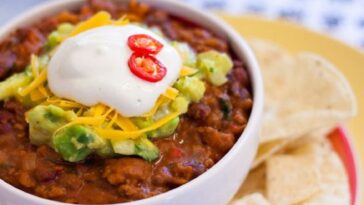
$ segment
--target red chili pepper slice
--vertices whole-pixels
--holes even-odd
[[[128,45],[130,48],[132,50],[139,53],[148,54],[156,54],[160,52],[163,47],[163,44],[159,42],[159,41],[148,35],[144,34],[136,34],[138,35],[133,35],[128,38]]]
[[[132,73],[138,77],[144,80],[151,82],[157,82],[161,80],[166,76],[167,70],[163,64],[154,57],[150,55],[146,54],[137,53],[133,53],[128,62],[129,67]]]

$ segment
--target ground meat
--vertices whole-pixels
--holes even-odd
[[[151,173],[152,167],[149,163],[144,163],[144,160],[140,159],[126,158],[121,158],[123,159],[119,159],[107,160],[105,167],[103,176],[107,179],[110,184],[116,185],[125,184],[126,182],[131,183],[137,184],[144,181],[148,179],[148,174]]]
[[[0,81],[14,73],[24,70],[29,63],[29,58],[32,53],[38,54],[43,52],[47,35],[61,23],[65,22],[76,23],[89,17],[99,11],[106,10],[116,19],[126,15],[131,21],[141,21],[161,29],[166,36],[173,40],[185,41],[198,52],[214,49],[219,51],[226,52],[234,58],[234,68],[229,75],[229,82],[219,88],[206,83],[206,92],[201,101],[190,105],[188,113],[182,117],[176,132],[171,136],[153,141],[160,150],[160,158],[154,162],[150,162],[134,157],[118,157],[111,159],[101,159],[95,156],[81,163],[67,163],[53,149],[46,145],[36,147],[30,144],[28,137],[28,128],[25,118],[26,109],[15,99],[0,103],[0,178],[18,188],[41,197],[70,203],[99,204],[125,202],[150,197],[167,191],[189,182],[209,169],[225,155],[239,138],[245,127],[249,117],[252,105],[252,98],[249,79],[244,62],[235,58],[225,39],[219,38],[207,30],[184,20],[172,16],[163,11],[150,8],[146,5],[131,1],[129,5],[112,3],[102,0],[91,0],[78,10],[70,11],[65,11],[57,15],[45,18],[39,22],[20,29],[12,33],[0,43]]]

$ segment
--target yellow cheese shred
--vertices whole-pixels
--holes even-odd
[[[39,73],[39,60],[37,56],[33,54],[31,56],[31,66],[32,74],[34,78],[38,77]]]
[[[81,116],[83,114],[84,110],[84,108],[79,108],[79,109],[76,113],[77,116]]]
[[[108,123],[106,127],[107,128],[112,128],[112,127],[114,124],[118,117],[118,114],[115,110],[114,114]]]
[[[127,131],[134,131],[138,130],[138,127],[128,118],[122,117],[124,116],[119,115],[115,122],[115,124],[121,128],[122,130]]]
[[[164,96],[172,100],[174,100],[177,96],[179,92],[177,89],[170,87],[169,87],[163,95]]]
[[[55,97],[49,97],[44,104],[52,104],[58,106],[62,108],[69,109],[76,109],[82,108],[86,107],[78,103],[71,101],[63,99],[62,99]]]
[[[126,15],[123,16],[119,19],[113,22],[112,24],[116,26],[124,26],[130,23],[129,22],[129,21]]]
[[[163,96],[159,97],[153,108],[148,112],[142,115],[142,117],[149,117],[153,116],[161,105],[169,101],[169,99]]]
[[[100,104],[94,105],[96,106],[91,107],[90,111],[91,115],[96,116],[100,116],[104,114],[108,109],[105,105],[98,103]]]
[[[106,119],[114,110],[113,108],[109,107],[105,114],[101,115]]]
[[[189,76],[194,74],[198,72],[198,71],[197,69],[185,66],[183,67],[182,68],[180,72],[180,77]]]
[[[102,11],[100,11],[89,19],[77,25],[75,29],[72,31],[70,35],[71,37],[79,34],[88,30],[102,26],[109,25],[124,26],[128,24],[130,22],[129,21],[126,16],[124,16],[119,19],[115,21],[112,20],[111,16],[108,12]]]
[[[45,68],[31,83],[30,85],[19,92],[19,95],[23,97],[27,95],[32,91],[37,88],[41,85],[47,81],[47,71]]]
[[[100,126],[104,122],[104,118],[102,117],[77,117],[70,122],[65,125],[64,125],[57,129],[54,133],[56,133],[65,128],[70,126],[78,124],[82,124],[94,126]]]
[[[44,99],[44,95],[37,89],[36,89],[30,93],[30,98],[33,102],[38,101],[42,99]]]
[[[157,129],[162,126],[169,122],[171,120],[175,118],[181,114],[179,112],[175,112],[168,115],[154,123],[150,126],[140,130],[134,131],[123,131],[111,129],[107,129],[97,128],[95,129],[97,133],[107,139],[116,140],[135,139],[147,132]]]
[[[112,24],[112,22],[111,17],[109,13],[104,11],[101,11],[96,14],[89,19],[77,25],[75,29],[71,32],[70,36],[74,36],[85,31],[98,27]]]
[[[46,98],[48,98],[52,95],[51,92],[42,85],[43,86],[38,87],[39,92]]]
[[[49,91],[43,86],[41,86],[37,89],[33,90],[30,94],[30,99],[34,102],[42,100],[46,98],[49,98],[51,95]]]
[[[70,123],[75,124],[84,124],[88,125],[99,126],[104,122],[105,118],[103,117],[78,117],[71,121],[73,122]]]
[[[179,92],[177,89],[170,87],[169,87],[165,93],[161,96],[160,96],[152,109],[148,112],[142,115],[142,117],[149,117],[153,116],[160,106],[165,103],[169,101],[170,100],[174,100],[177,96]]]

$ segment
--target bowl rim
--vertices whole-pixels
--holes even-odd
[[[149,198],[123,203],[118,203],[115,205],[130,205],[143,204],[161,201],[174,195],[183,192],[191,187],[202,183],[217,174],[232,158],[238,154],[238,150],[242,148],[246,144],[247,138],[259,138],[259,135],[254,135],[254,131],[259,130],[263,109],[263,81],[259,66],[252,51],[245,40],[234,29],[221,19],[209,13],[201,11],[180,1],[160,0],[139,0],[139,2],[143,2],[163,10],[167,10],[168,13],[174,13],[170,11],[171,9],[182,11],[186,11],[201,16],[203,20],[207,20],[214,24],[220,31],[216,31],[218,35],[225,35],[230,42],[238,43],[232,46],[234,50],[239,50],[247,65],[247,69],[250,77],[253,93],[253,107],[246,127],[242,134],[231,149],[215,165],[199,176],[185,184],[161,194]],[[59,11],[78,6],[87,0],[63,0],[61,1],[50,1],[36,6],[0,27],[0,39],[6,36],[15,29],[24,24],[36,21],[50,14],[50,10],[59,10]],[[19,198],[24,198],[37,204],[58,205],[67,205],[67,203],[46,199],[26,192],[11,185],[0,179],[0,189],[6,189],[10,191]],[[37,16],[35,20],[28,20]],[[112,0],[115,1],[127,1],[125,0]],[[255,154],[257,149],[253,150]],[[195,22],[199,20],[191,20]]]

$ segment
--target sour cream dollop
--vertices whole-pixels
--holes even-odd
[[[51,59],[48,69],[48,83],[51,90],[56,96],[72,100],[88,106],[92,106],[98,103],[102,103],[115,109],[122,115],[126,117],[139,116],[151,110],[156,102],[159,96],[165,92],[177,79],[182,65],[182,61],[177,51],[161,37],[151,31],[135,25],[129,25],[125,26],[105,26],[89,30],[67,40],[62,43]],[[127,44],[129,36],[137,34],[146,34],[154,38],[163,44],[163,48],[155,57],[166,67],[167,71],[166,76],[160,81],[156,83],[148,82],[137,77],[129,70],[128,61],[131,56],[132,52]]]

